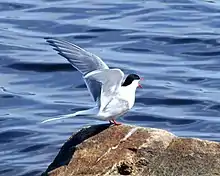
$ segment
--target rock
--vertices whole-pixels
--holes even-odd
[[[84,128],[75,134],[64,144],[57,156],[42,176],[116,176],[120,175],[149,176],[220,176],[220,143],[197,139],[191,138],[180,138],[164,130],[123,125],[119,126],[111,126],[107,125],[97,125]]]

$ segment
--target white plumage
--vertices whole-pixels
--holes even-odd
[[[95,107],[90,109],[76,112],[72,114],[64,115],[57,118],[53,118],[43,121],[42,123],[65,118],[68,118],[80,115],[89,116],[103,120],[109,120],[111,123],[118,124],[115,119],[124,114],[133,107],[135,100],[135,93],[136,89],[139,85],[140,77],[135,74],[130,74],[123,83],[124,78],[124,74],[119,68],[111,69],[97,56],[83,49],[78,46],[63,40],[52,38],[46,38],[47,42],[54,47],[54,50],[58,51],[58,54],[66,58],[71,64],[74,67],[80,72],[81,72],[88,89],[93,99],[97,103]]]

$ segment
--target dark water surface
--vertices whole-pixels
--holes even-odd
[[[138,89],[135,107],[119,121],[125,123],[165,129],[179,136],[200,137],[198,138],[220,141],[220,46],[220,5],[219,1],[191,0],[138,0],[132,1],[126,0],[108,1],[64,0],[55,1],[49,0],[26,0],[22,1],[12,0],[0,2],[0,142],[0,175],[9,176],[38,176],[44,171],[54,158],[65,140],[75,131],[87,125],[95,124],[104,122],[98,120],[77,118],[41,125],[41,121],[54,116],[92,107],[93,103],[79,73],[69,65],[65,59],[59,56],[44,42],[43,37],[60,37],[72,42],[98,55],[111,67],[119,67],[126,73],[134,72],[144,77],[143,85],[144,89]]]

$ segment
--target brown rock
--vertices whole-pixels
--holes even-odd
[[[196,139],[190,138],[179,138],[166,131],[158,129],[146,128],[123,125],[119,126],[99,125],[84,128],[72,136],[63,146],[54,161],[42,175],[46,176],[113,176],[124,175],[147,176],[220,176],[220,143]]]

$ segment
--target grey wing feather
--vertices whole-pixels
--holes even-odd
[[[57,53],[62,56],[68,60],[74,68],[75,68],[84,75],[95,70],[105,69],[109,69],[109,67],[97,56],[83,49],[76,45],[69,42],[54,38],[45,38],[48,43],[55,48],[53,49],[59,52]],[[101,84],[95,80],[85,79],[86,84],[95,102],[96,101],[97,101],[100,95],[101,89]]]
[[[108,69],[108,66],[97,56],[83,49],[76,45],[69,42],[54,38],[45,38],[48,43],[55,48],[53,49],[59,52],[58,53],[58,54],[66,58],[72,65],[74,67],[84,75],[92,71],[102,69]]]
[[[102,85],[100,100],[100,111],[102,111],[108,104],[117,93],[118,90],[121,85],[122,81],[124,77],[124,73],[119,69],[105,69],[101,70],[98,70],[91,72],[84,76],[84,78],[90,78],[91,80],[95,80],[103,84]]]
[[[97,80],[85,79],[84,78],[87,88],[89,89],[90,95],[94,98],[92,99],[96,102],[100,100],[101,93],[101,89],[102,85],[101,83],[96,81]]]

